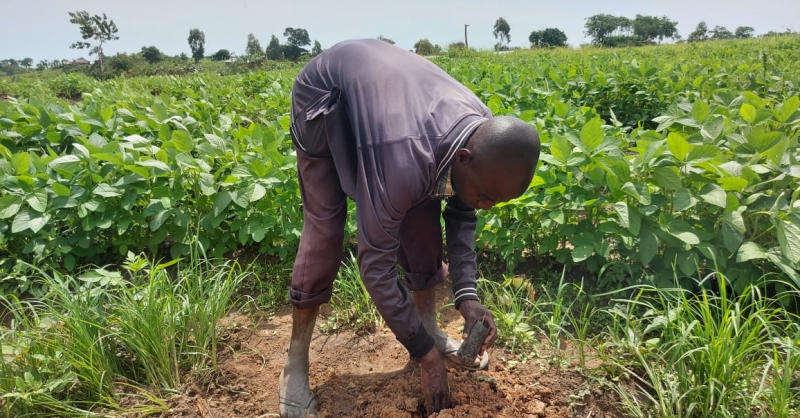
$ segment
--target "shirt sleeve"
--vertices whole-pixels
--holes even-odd
[[[455,307],[457,310],[462,302],[468,300],[479,300],[477,292],[477,257],[474,248],[474,241],[477,223],[476,211],[463,203],[457,195],[448,199],[443,215],[445,223],[446,242]]]
[[[432,167],[416,156],[413,141],[399,141],[380,147],[367,147],[359,150],[359,157],[362,168],[357,176],[356,195],[356,211],[358,230],[358,254],[361,277],[379,312],[398,340],[414,358],[420,358],[430,351],[434,344],[433,338],[427,333],[416,311],[408,290],[398,281],[397,266],[397,252],[399,248],[399,229],[405,213],[426,195]]]

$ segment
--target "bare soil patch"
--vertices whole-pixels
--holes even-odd
[[[382,328],[370,335],[358,335],[351,331],[342,331],[335,334],[322,334],[317,326],[311,348],[310,383],[317,397],[322,417],[389,418],[393,417],[414,418],[425,416],[417,363],[413,362],[388,328]],[[574,367],[551,366],[546,359],[523,361],[500,346],[491,350],[489,370],[473,372],[449,368],[449,379],[454,407],[431,416],[440,418],[481,417],[578,417],[607,418],[625,416],[616,406],[617,396],[592,384]],[[291,331],[291,311],[287,309],[255,324],[246,316],[232,315],[224,320],[228,327],[219,350],[220,373],[211,383],[189,382],[181,393],[167,399],[170,410],[161,417],[187,417],[208,418],[231,417],[277,417],[279,412],[277,391],[278,379],[286,357]],[[451,307],[442,309],[441,324],[450,335],[460,336],[463,321],[457,311]],[[324,310],[316,325],[323,321]]]

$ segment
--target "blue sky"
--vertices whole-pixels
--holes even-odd
[[[109,43],[105,49],[107,55],[139,52],[143,46],[154,45],[171,56],[189,51],[187,40],[190,28],[198,28],[205,33],[207,55],[224,48],[237,53],[244,52],[248,33],[253,33],[265,47],[273,33],[283,41],[285,27],[306,28],[312,40],[319,40],[324,49],[343,39],[385,36],[409,50],[418,39],[425,38],[444,47],[451,42],[464,40],[464,24],[469,24],[468,33],[470,46],[489,49],[496,41],[491,33],[498,17],[506,18],[511,28],[511,45],[528,47],[527,38],[531,31],[555,26],[567,33],[569,45],[576,46],[590,41],[583,35],[585,18],[595,14],[604,13],[634,18],[636,14],[666,16],[678,22],[678,30],[684,38],[703,20],[709,27],[724,26],[733,31],[738,26],[753,26],[757,34],[769,31],[800,30],[800,3],[796,0],[710,0],[648,1],[644,0],[592,1],[588,0],[490,1],[463,0],[459,1],[413,0],[390,2],[355,0],[326,1],[316,0],[287,0],[275,1],[233,0],[221,1],[199,0],[187,1],[153,0],[123,1],[104,0],[0,0],[0,59],[30,57],[36,61],[69,58],[88,57],[86,50],[70,50],[69,45],[81,39],[77,26],[69,23],[68,11],[85,10],[91,14],[106,14],[118,25],[120,39]]]

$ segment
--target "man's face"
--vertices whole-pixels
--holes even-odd
[[[452,167],[452,184],[454,190],[464,204],[473,208],[487,210],[499,203],[508,201],[520,196],[525,191],[525,187],[520,187],[521,179],[524,175],[519,170],[500,164],[477,163],[467,150],[460,150]]]

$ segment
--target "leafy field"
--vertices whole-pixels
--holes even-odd
[[[604,366],[594,373],[619,391],[621,403],[631,416],[786,416],[797,413],[800,330],[796,317],[800,271],[800,173],[798,146],[800,96],[800,37],[778,37],[758,40],[607,50],[524,51],[504,55],[459,53],[433,60],[476,93],[494,113],[516,115],[538,127],[543,143],[542,161],[528,193],[516,200],[481,212],[477,246],[487,266],[501,265],[508,277],[481,280],[485,299],[498,319],[502,341],[509,350],[530,353],[538,338],[556,347],[565,337],[578,347],[582,369],[587,355],[602,359]],[[226,76],[210,74],[97,81],[75,74],[15,82],[0,79],[0,234],[0,292],[14,320],[4,332],[0,388],[7,413],[50,411],[56,415],[99,407],[119,409],[120,375],[149,399],[163,399],[162,389],[176,389],[185,373],[215,370],[214,331],[181,326],[199,313],[177,302],[210,297],[192,282],[210,271],[222,287],[238,269],[200,268],[202,255],[218,260],[242,249],[271,257],[278,266],[291,263],[303,221],[287,125],[293,69]],[[185,333],[169,353],[146,353],[137,343],[158,341],[157,334],[126,339],[124,330],[138,319],[127,316],[141,311],[149,323],[174,326],[163,332]],[[190,259],[189,273],[155,280],[169,269],[146,259]],[[100,364],[69,356],[74,337],[107,363]],[[356,323],[349,307],[335,304],[330,328]],[[364,299],[355,309],[369,324],[379,320]],[[562,268],[591,282],[584,288],[562,277]],[[222,297],[210,320],[225,316],[230,301]],[[104,314],[82,320],[65,314],[77,310]],[[336,292],[359,291],[358,286],[339,280]],[[126,354],[116,360],[107,359],[117,349]],[[155,294],[165,295],[163,300],[142,303]],[[169,292],[153,288],[177,282]],[[146,310],[171,304],[157,315]],[[633,382],[633,391],[612,382]],[[342,300],[361,300],[356,293]]]

